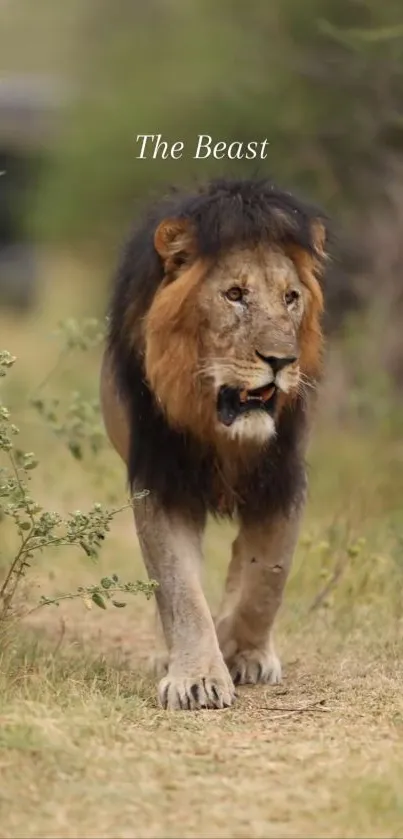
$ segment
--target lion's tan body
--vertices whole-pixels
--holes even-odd
[[[234,545],[223,602],[215,626],[204,597],[200,581],[202,524],[182,515],[168,515],[151,496],[135,503],[134,509],[139,540],[150,575],[156,577],[160,583],[159,606],[168,649],[167,672],[160,684],[160,698],[169,709],[231,705],[234,698],[234,685],[230,673],[235,673],[241,682],[278,682],[281,677],[281,667],[273,646],[272,625],[279,606],[297,538],[300,513],[297,509],[291,517],[242,527]],[[291,319],[277,303],[281,298],[277,291],[291,281],[301,289],[301,297],[307,294],[290,259],[282,254],[260,254],[257,259],[249,252],[245,254],[233,254],[219,269],[210,284],[200,292],[199,310],[207,307],[211,286],[222,283],[227,271],[240,273],[261,294],[256,306],[272,317],[274,327],[269,337],[265,335],[257,316],[243,343],[235,342],[229,328],[218,317],[204,337],[206,349],[199,381],[210,376],[229,383],[240,380],[249,388],[259,387],[267,373],[266,365],[254,356],[257,347],[266,356],[291,356],[299,359],[284,371],[283,394],[292,393],[299,384],[301,349],[295,324],[302,320],[302,311]],[[163,369],[163,357],[170,340],[156,327],[153,335],[153,317],[158,323],[158,307],[169,304],[162,291],[150,313],[151,337],[147,349],[151,384],[163,401],[172,422],[180,422],[180,408],[184,400],[176,394],[178,378],[159,380],[159,369]],[[106,354],[102,370],[102,406],[106,429],[112,443],[123,460],[127,461],[129,446],[128,414],[117,393],[112,368]],[[261,445],[259,429],[255,432],[253,416],[248,419],[252,425],[232,437],[218,427],[209,404],[201,400],[199,413],[194,405],[191,422],[197,421],[197,434],[215,439],[218,448],[230,452],[231,446],[240,445],[245,435],[247,446]],[[193,389],[196,380],[190,374],[183,387]],[[265,425],[266,435],[271,433],[271,418]],[[187,399],[198,398],[188,392]]]
[[[293,409],[305,387],[317,378],[320,369],[322,337],[319,322],[323,299],[315,275],[322,252],[324,229],[317,220],[312,224],[312,252],[284,239],[285,244],[236,245],[213,258],[199,258],[191,225],[182,219],[167,219],[154,232],[154,245],[164,267],[164,277],[144,315],[138,316],[135,304],[119,308],[118,336],[123,335],[124,353],[136,352],[144,366],[144,386],[154,399],[153,417],[160,415],[155,421],[192,441],[192,448],[210,452],[212,489],[228,510],[236,509],[242,492],[242,476],[268,454],[286,412],[292,424]],[[158,581],[156,599],[166,645],[166,656],[159,688],[160,702],[168,709],[222,708],[231,705],[235,696],[234,683],[277,683],[281,678],[281,666],[274,648],[272,631],[295,548],[303,506],[304,491],[284,509],[276,501],[276,486],[266,489],[271,499],[258,515],[241,514],[239,532],[234,544],[224,593],[217,619],[213,620],[201,586],[202,544],[205,516],[196,496],[173,504],[134,475],[132,491],[151,491],[133,503],[138,538],[149,576]],[[130,387],[123,392],[116,379],[116,361],[109,346],[103,361],[101,380],[101,405],[109,439],[130,471],[131,445],[134,438]],[[270,212],[275,229],[293,230],[294,218]],[[307,439],[301,430],[294,457],[303,457]],[[230,394],[237,406],[219,401]],[[277,481],[281,475],[281,461],[273,473]],[[178,487],[172,484],[172,492],[178,496]],[[140,452],[142,440],[134,440]],[[158,461],[152,474],[158,476]]]
[[[101,371],[100,402],[106,431],[113,446],[123,461],[127,464],[129,449],[129,426],[127,413],[124,404],[119,398],[115,384],[113,370],[107,353],[105,353],[103,359]]]

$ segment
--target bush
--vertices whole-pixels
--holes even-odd
[[[137,496],[131,498],[121,507],[109,509],[96,502],[87,513],[79,510],[63,515],[57,512],[44,509],[30,493],[31,472],[39,466],[35,453],[24,451],[18,447],[19,428],[13,423],[10,411],[0,400],[0,528],[7,520],[12,522],[14,548],[11,559],[6,561],[6,570],[0,585],[0,626],[16,614],[14,606],[20,583],[34,565],[36,557],[48,548],[68,546],[78,549],[93,560],[97,558],[115,516],[134,502]],[[75,394],[65,422],[59,420],[53,400],[50,405],[36,395],[31,401],[41,416],[66,443],[71,454],[78,459],[82,456],[83,445],[88,441],[92,453],[99,450],[101,437],[97,419],[100,409]],[[124,582],[114,573],[110,576],[103,577],[98,584],[85,587],[81,586],[74,592],[67,593],[55,598],[43,596],[35,607],[58,603],[64,599],[80,598],[87,607],[93,603],[104,610],[108,601],[118,609],[126,605],[118,595],[143,593],[148,598],[152,596],[156,583]],[[62,330],[67,336],[63,354],[78,346],[85,351],[102,338],[102,332],[99,328],[91,333],[95,323],[91,321],[91,330],[87,322],[80,327],[71,321]],[[8,375],[16,360],[7,350],[0,352],[0,378]],[[23,612],[32,611],[32,604],[27,604]]]

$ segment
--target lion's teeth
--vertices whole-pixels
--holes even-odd
[[[240,402],[243,404],[249,401],[266,401],[270,399],[273,394],[275,389],[274,385],[270,385],[263,390],[259,393],[255,393],[251,392],[246,389],[240,390],[239,395]]]
[[[262,392],[261,397],[264,401],[267,401],[269,399],[270,399],[274,392],[274,386],[271,386],[267,388]]]

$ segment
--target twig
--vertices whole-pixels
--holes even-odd
[[[41,392],[48,382],[59,368],[71,352],[71,346],[64,346],[60,352],[54,364],[50,369],[43,379],[35,387],[28,398],[28,403],[31,401],[35,394]]]
[[[310,613],[318,608],[323,602],[332,589],[340,579],[348,564],[349,558],[348,553],[338,560],[338,561],[331,577],[320,592],[316,596],[309,607],[308,613]]]
[[[16,478],[21,495],[27,514],[31,521],[32,527],[35,524],[33,516],[28,503],[26,499],[26,494],[20,477],[18,468],[12,451],[9,451],[8,454],[12,467],[14,473]]]
[[[299,713],[303,713],[308,711],[315,710],[322,712],[329,712],[328,708],[323,707],[326,700],[323,697],[322,699],[313,701],[308,703],[303,706],[259,706],[260,709],[272,712]]]
[[[12,562],[0,589],[0,600],[5,600],[7,595],[7,588],[12,577],[14,573],[18,576],[18,564],[26,551],[26,546],[29,540],[30,536],[29,535],[24,539],[23,539],[19,550],[17,554]]]
[[[61,617],[60,624],[60,634],[54,649],[52,653],[53,656],[56,656],[59,651],[61,646],[63,642],[66,631],[66,622],[63,617],[62,619]]]

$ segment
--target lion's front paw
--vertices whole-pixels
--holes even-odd
[[[235,684],[253,684],[262,683],[275,685],[280,683],[282,674],[281,662],[272,648],[270,651],[258,649],[248,649],[236,652],[227,662],[232,677]]]
[[[235,699],[234,685],[229,672],[223,669],[209,674],[204,677],[183,675],[170,672],[160,681],[158,690],[160,702],[164,709],[173,710],[221,709],[231,706]]]

